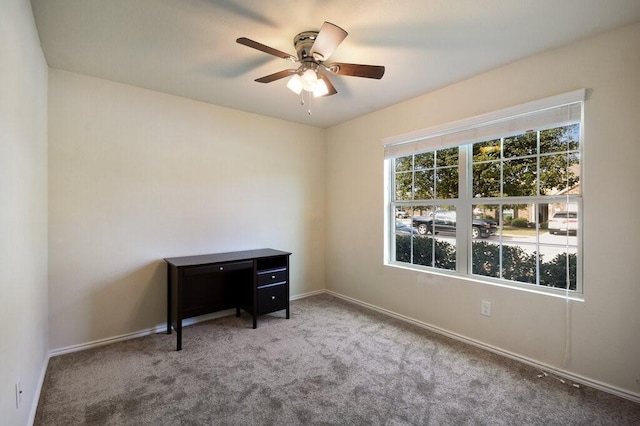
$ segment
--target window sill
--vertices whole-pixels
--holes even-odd
[[[496,286],[512,290],[521,291],[580,302],[585,302],[584,294],[578,292],[549,287],[532,285],[528,284],[512,282],[507,283],[489,279],[481,279],[480,276],[470,276],[462,275],[455,271],[435,270],[425,267],[421,267],[417,265],[413,266],[403,263],[385,262],[383,266],[443,277],[452,278],[477,284]]]

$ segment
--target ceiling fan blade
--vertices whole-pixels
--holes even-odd
[[[290,60],[294,61],[298,60],[294,56],[252,40],[245,37],[241,37],[236,40],[237,44],[238,43],[261,51],[281,58]]]
[[[345,39],[348,34],[345,30],[329,22],[324,22],[312,47],[309,53],[316,59],[322,61],[326,60],[335,50],[340,43]],[[319,58],[315,57],[319,54]]]
[[[354,64],[342,63],[332,63],[326,67],[332,72],[339,75],[343,75],[368,78],[381,79],[385,71],[385,66]]]
[[[333,95],[337,93],[337,91],[333,85],[332,84],[329,78],[325,74],[317,73],[318,77],[324,81],[327,87],[328,91],[328,93],[322,96],[329,96]]]
[[[263,83],[267,83],[281,79],[296,73],[298,71],[293,69],[290,69],[281,71],[274,73],[254,80],[257,82]]]

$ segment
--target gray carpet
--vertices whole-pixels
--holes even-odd
[[[175,352],[176,335],[158,334],[52,358],[49,363],[34,425],[295,425],[302,424],[337,425],[640,425],[640,405],[587,387],[574,388],[549,377],[540,379],[533,368],[348,303],[327,294],[291,302],[291,320],[284,319],[284,312],[260,317],[257,330],[252,330],[249,315],[224,317],[184,328],[182,352]]]

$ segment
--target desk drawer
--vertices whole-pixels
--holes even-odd
[[[280,284],[265,286],[257,289],[258,295],[258,314],[263,314],[285,309],[286,309],[288,305],[287,284],[285,283]]]
[[[287,268],[278,268],[280,269],[275,269],[263,271],[258,271],[258,286],[260,286],[282,282],[285,282],[287,279]]]
[[[186,267],[184,270],[184,274],[185,276],[206,274],[210,273],[219,272],[228,272],[246,269],[253,269],[253,261],[244,261],[242,262],[231,262],[207,265],[202,266]]]

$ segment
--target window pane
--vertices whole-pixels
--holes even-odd
[[[407,172],[395,173],[395,200],[411,200],[413,195],[413,173],[411,171]]]
[[[551,214],[548,224],[548,230],[551,235],[576,235],[579,227],[579,215],[577,203],[555,203],[550,206]],[[555,242],[564,244],[568,242],[563,239],[552,241]],[[576,245],[578,241],[569,241],[568,243],[572,245]]]
[[[540,157],[540,191],[542,195],[566,194],[568,190],[569,194],[580,194],[579,182],[580,178],[580,166],[579,155],[576,153],[562,153],[560,154],[545,155]]]
[[[548,231],[541,231],[540,236],[540,285],[561,288],[566,288],[568,284],[570,290],[576,290],[577,277],[578,243],[579,212],[577,203],[557,203],[547,205],[549,217],[547,226]]]
[[[499,215],[500,209],[498,205],[473,205],[472,216],[471,238],[474,239],[483,238],[487,238],[498,234],[500,229],[499,223],[500,213]]]
[[[507,197],[516,196],[532,196],[536,195],[536,158],[524,158],[522,159],[509,160],[504,162],[503,179],[503,196]]]
[[[412,263],[412,246],[413,244],[411,235],[402,233],[396,230],[395,237],[395,259],[399,262]]]
[[[422,171],[415,171],[414,195],[414,199],[418,200],[419,199],[430,199],[434,198],[434,173],[433,169]]]
[[[579,146],[579,124],[544,130],[540,132],[540,154],[555,152],[573,150],[578,150]]]
[[[456,269],[456,246],[455,239],[453,242],[451,241],[437,236],[434,241],[435,241],[435,246],[434,267],[441,269],[454,270]]]
[[[450,148],[439,150],[436,153],[437,162],[436,163],[438,167],[451,166],[458,165],[459,151],[459,147]]]
[[[411,171],[413,166],[413,156],[407,156],[405,157],[400,157],[395,159],[395,171],[398,172],[407,171]]]
[[[479,163],[473,165],[473,197],[496,197],[500,196],[500,164],[497,160],[493,162]]]
[[[486,141],[473,144],[473,162],[479,162],[483,161],[496,160],[500,158],[500,148],[501,142],[498,138],[497,140]]]
[[[440,199],[451,199],[458,198],[458,167],[449,167],[445,168],[438,168],[436,175],[436,196]]]
[[[395,240],[395,246],[396,260],[401,262],[412,263],[413,243],[412,238],[416,231],[411,226],[411,218],[413,211],[412,207],[404,206],[396,209],[395,228],[394,232]]]
[[[536,284],[537,268],[537,255],[535,249],[535,245],[529,245],[505,242],[502,247],[502,278],[513,281],[532,284]]]
[[[443,269],[456,270],[456,246],[457,240],[456,236],[457,214],[455,206],[443,205],[445,206],[438,206],[433,215],[433,227],[435,238],[434,266]]]
[[[415,206],[413,212],[412,225],[417,231],[421,235],[432,234],[433,226],[433,218],[435,207],[433,206]]]
[[[456,228],[456,224],[457,220],[455,208],[454,206],[440,206],[435,212],[433,216],[433,226],[436,232],[441,233],[449,234],[451,236],[455,237]]]
[[[416,170],[422,170],[434,167],[434,152],[429,152],[415,155],[415,166],[414,166]]]
[[[503,146],[504,157],[507,158],[528,156],[537,154],[537,132],[531,132],[510,137],[504,139]]]
[[[501,265],[500,258],[499,222],[500,214],[500,206],[496,205],[473,205],[472,216],[472,228],[471,232],[472,244],[472,273],[474,274],[492,277],[499,278]]]
[[[507,242],[515,244],[523,243],[528,244],[536,244],[537,229],[536,226],[537,223],[536,204],[516,204],[514,205],[504,205],[502,210],[503,214],[503,229],[502,231],[503,239]]]
[[[478,275],[500,278],[500,246],[498,242],[486,240],[474,240],[472,244],[472,273]]]
[[[503,278],[524,283],[536,284],[537,272],[537,209],[535,204],[518,204],[516,205],[504,205],[502,210],[503,214],[503,229],[502,233],[503,253]]]
[[[433,235],[432,223],[433,219],[434,206],[416,206],[414,209],[414,215],[412,219],[412,224],[417,236],[414,240],[414,256],[411,262],[417,265],[428,266],[434,266],[434,248],[435,242],[433,238],[427,235]]]
[[[411,218],[413,214],[412,213],[413,211],[411,207],[407,207],[403,206],[404,207],[397,207],[395,211],[395,218],[397,219],[404,220],[409,219]],[[410,225],[410,219],[407,224]]]
[[[577,278],[577,248],[572,247],[566,248],[561,248],[546,246],[541,248],[540,281],[540,285],[565,289],[569,286],[569,290],[576,290]]]

